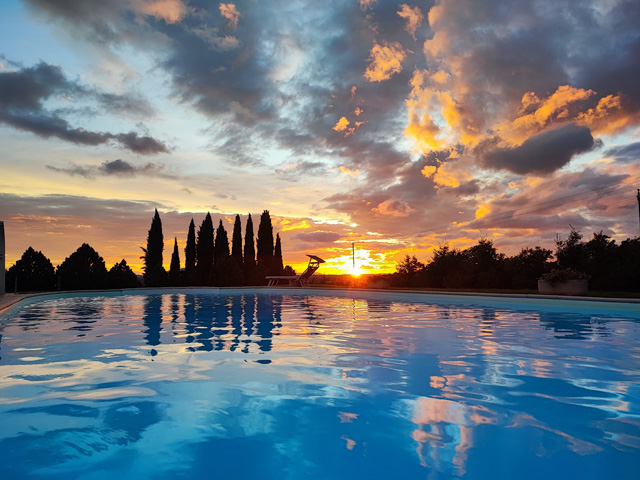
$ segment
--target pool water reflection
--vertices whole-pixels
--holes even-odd
[[[640,455],[640,321],[635,313],[599,313],[446,303],[413,303],[383,299],[244,292],[218,295],[188,294],[59,298],[27,305],[0,318],[0,479],[227,478],[293,479],[416,478],[431,479],[636,478]]]

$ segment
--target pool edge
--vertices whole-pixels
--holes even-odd
[[[501,303],[526,303],[543,300],[543,304],[554,304],[568,306],[590,305],[595,306],[599,305],[627,310],[633,310],[635,306],[640,312],[640,299],[630,298],[590,297],[551,295],[466,292],[436,291],[428,291],[404,289],[334,288],[312,287],[308,288],[253,286],[249,287],[158,287],[108,290],[82,290],[0,295],[0,313],[6,313],[7,310],[21,307],[40,300],[67,297],[139,295],[161,293],[199,293],[212,294],[253,291],[258,291],[263,293],[274,292],[324,294],[338,296],[368,294],[382,294],[386,296],[409,296],[417,299],[444,298],[473,300],[474,299],[491,300]]]

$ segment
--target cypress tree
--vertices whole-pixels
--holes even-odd
[[[214,257],[214,230],[211,217],[208,212],[198,232],[196,250],[196,255],[197,265],[196,263],[197,281],[197,285],[205,285],[209,277],[210,270],[212,266]]]
[[[195,226],[194,221],[195,220],[191,219],[188,232],[185,250],[185,268],[184,272],[186,281],[188,282],[192,282],[196,264],[196,243]]]
[[[232,255],[238,265],[241,266],[243,262],[242,246],[241,223],[239,215],[236,215],[233,232],[232,241]]]
[[[282,275],[283,270],[284,270],[282,253],[281,242],[280,238],[279,233],[276,235],[276,239],[274,253],[274,270],[273,275]]]
[[[180,261],[178,247],[177,242],[177,238],[174,238],[174,247],[171,259],[169,274],[169,282],[170,286],[178,286],[180,282]]]
[[[151,226],[148,232],[147,247],[142,249],[145,255],[141,257],[144,261],[144,276],[145,285],[150,286],[157,286],[162,285],[166,272],[163,267],[163,250],[164,246],[163,242],[162,223],[157,209],[155,209],[155,214],[151,222]]]
[[[274,246],[273,231],[270,215],[268,210],[264,210],[261,216],[258,232],[257,243],[257,264],[262,266],[267,269],[267,273],[272,271]]]
[[[255,256],[254,235],[252,218],[250,212],[248,215],[245,232],[244,254],[243,259],[243,264],[245,272],[250,273],[255,267]]]
[[[219,225],[216,231],[216,235],[214,252],[214,257],[216,263],[230,256],[228,237],[227,233],[222,223],[222,220],[220,220]]]

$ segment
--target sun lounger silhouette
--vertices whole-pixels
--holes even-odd
[[[312,255],[307,255],[310,259],[306,270],[302,274],[293,276],[265,276],[268,281],[268,286],[277,286],[280,280],[287,280],[289,286],[295,286],[304,287],[309,286],[309,279],[318,269],[321,263],[325,263],[325,261],[319,257]]]

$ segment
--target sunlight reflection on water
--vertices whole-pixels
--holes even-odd
[[[30,304],[0,319],[0,478],[209,478],[213,470],[219,478],[327,479],[332,478],[635,478],[640,454],[640,328],[634,315],[580,313],[575,311],[512,309],[505,306],[459,305],[444,302],[412,303],[371,298],[243,293],[214,295],[172,294],[139,296],[62,298]]]

